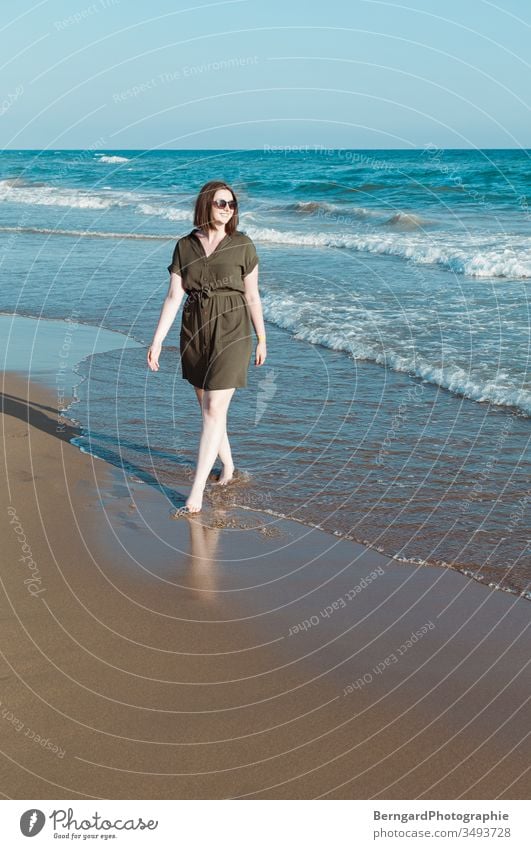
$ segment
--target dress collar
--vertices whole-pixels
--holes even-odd
[[[207,255],[203,244],[200,239],[196,235],[196,233],[199,228],[195,228],[190,232],[189,236],[191,240],[197,247],[203,258],[210,258],[218,249],[221,245],[232,239],[232,236],[226,234],[220,241],[216,247],[211,253]]]

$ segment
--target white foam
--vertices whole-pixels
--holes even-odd
[[[262,299],[265,317],[278,326],[293,332],[294,337],[314,344],[319,344],[331,349],[348,352],[354,359],[368,360],[397,371],[415,375],[425,381],[477,402],[488,402],[501,406],[514,407],[531,416],[531,391],[513,385],[508,375],[502,372],[491,378],[483,378],[466,372],[455,363],[443,368],[435,366],[425,357],[417,353],[411,355],[389,350],[382,351],[376,344],[363,337],[363,320],[354,321],[351,316],[344,315],[341,320],[331,326],[329,321],[324,321],[319,305],[313,305],[316,313],[312,314],[312,305],[284,296],[278,298],[266,291]],[[372,327],[373,317],[368,327]]]
[[[192,220],[192,216],[189,210],[168,205],[150,203],[146,201],[139,202],[139,197],[137,193],[111,190],[104,193],[91,192],[87,190],[62,188],[46,185],[27,184],[10,179],[0,181],[0,200],[33,205],[57,206],[84,209],[104,210],[116,207],[123,207],[134,206],[134,211],[142,215],[176,221]]]
[[[1,180],[0,185],[0,200],[33,205],[59,206],[86,209],[105,209],[115,206],[125,206],[131,203],[131,199],[136,197],[128,193],[97,194],[86,190],[69,188],[62,188],[46,185],[12,186],[9,181]]]
[[[531,278],[531,237],[520,237],[518,248],[514,246],[515,237],[505,234],[492,235],[488,240],[481,238],[482,245],[471,239],[467,248],[456,245],[457,237],[439,233],[428,238],[423,234],[382,233],[368,234],[335,234],[327,232],[304,232],[282,231],[271,228],[258,228],[250,226],[247,230],[248,235],[257,242],[272,243],[325,248],[329,247],[350,249],[363,252],[401,257],[419,264],[439,264],[457,273],[476,277]],[[459,236],[459,244],[464,245],[464,238]]]
[[[137,204],[136,211],[144,215],[164,218],[169,220],[182,221],[187,220],[192,221],[192,215],[191,211],[185,209],[164,205],[155,205],[145,202]]]
[[[279,519],[291,521],[329,533],[339,538],[357,543],[375,551],[398,562],[422,567],[429,566],[434,566],[455,571],[480,582],[484,582],[484,578],[478,573],[446,562],[440,559],[426,559],[418,557],[408,557],[395,553],[387,552],[385,548],[369,540],[357,537],[339,530],[329,530],[321,525],[289,514],[263,507],[252,507],[236,501],[232,506],[239,509],[260,514],[267,514]],[[507,587],[495,582],[489,582],[488,587],[506,592],[513,595],[521,597],[527,600],[531,600],[531,591],[519,591]]]
[[[129,162],[130,160],[129,158],[117,155],[97,154],[95,155],[99,157],[98,161],[102,163],[115,164]]]
[[[166,235],[104,231],[81,230],[69,229],[48,228],[13,226],[0,226],[0,232],[7,232],[30,233],[59,236],[99,238],[118,239],[129,239],[165,241],[173,239],[175,237]]]

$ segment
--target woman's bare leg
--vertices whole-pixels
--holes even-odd
[[[190,494],[186,502],[186,506],[190,512],[197,512],[201,511],[203,493],[209,475],[219,450],[225,432],[228,408],[235,389],[234,388],[215,390],[204,390],[202,408],[203,423],[199,446],[198,458],[195,475]]]
[[[229,482],[232,478],[234,470],[234,466],[230,444],[228,438],[226,427],[218,451],[218,455],[223,466],[223,468],[219,480],[215,483],[218,485],[223,485]],[[199,387],[194,387],[201,410],[203,412],[203,396],[204,390]]]

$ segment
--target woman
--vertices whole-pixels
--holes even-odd
[[[247,386],[247,372],[252,351],[251,319],[258,338],[254,365],[261,366],[266,360],[266,340],[262,307],[258,289],[258,259],[253,241],[238,229],[238,206],[236,196],[230,187],[221,181],[210,181],[202,187],[196,200],[194,212],[194,230],[177,241],[170,266],[170,285],[147,358],[150,369],[157,372],[162,343],[172,325],[184,295],[188,295],[183,308],[180,342],[182,377],[193,385],[202,411],[202,426],[196,470],[191,490],[185,505],[178,513],[195,513],[201,511],[204,488],[218,453],[223,467],[217,483],[224,486],[233,478],[234,466],[226,430],[228,408],[235,389]]]

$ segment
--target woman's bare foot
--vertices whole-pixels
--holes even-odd
[[[221,473],[218,479],[213,485],[226,485],[233,478],[234,468],[234,464],[224,465]]]
[[[188,511],[192,513],[200,512],[202,507],[202,500],[203,490],[194,491],[193,487],[185,503],[185,506]]]

